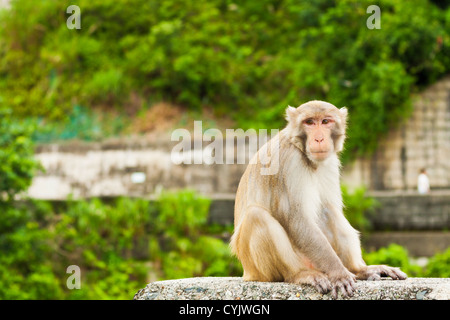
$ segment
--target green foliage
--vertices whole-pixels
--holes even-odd
[[[58,121],[51,121],[42,117],[28,117],[27,121],[30,125],[34,125],[35,129],[31,137],[34,142],[39,143],[46,143],[60,140],[81,139],[87,141],[97,141],[106,137],[118,135],[126,125],[127,121],[114,112],[104,113],[98,110],[91,110],[85,107],[75,105],[65,118]]]
[[[235,258],[231,257],[228,245],[221,240],[208,235],[206,224],[211,200],[199,196],[194,191],[186,190],[177,193],[163,192],[157,201],[158,220],[155,226],[155,231],[160,234],[158,246],[164,250],[158,253],[161,261],[163,271],[168,278],[180,278],[198,276],[227,276],[231,274],[241,275],[242,271],[240,264]]]
[[[54,207],[43,201],[14,202],[14,196],[28,187],[37,164],[33,157],[33,151],[30,136],[33,126],[29,123],[20,124],[12,118],[9,112],[1,110],[0,126],[0,205],[0,299],[129,299],[147,280],[149,260],[159,267],[154,272],[164,278],[186,277],[194,275],[227,275],[240,272],[238,261],[231,259],[226,243],[207,235],[206,225],[210,201],[189,190],[174,193],[164,192],[155,204],[143,199],[119,198],[109,202],[93,199],[86,201],[68,200],[65,206]],[[69,290],[66,285],[66,267],[76,265],[82,268],[82,284],[80,290]],[[78,126],[82,127],[87,121],[81,121],[67,128],[68,132]]]
[[[400,267],[407,275],[411,277],[418,276],[423,276],[423,272],[420,266],[411,264],[410,261],[407,250],[401,246],[396,244],[390,244],[388,247],[379,249],[378,251],[363,254],[364,259],[368,265],[376,265],[383,264],[395,267]]]
[[[284,126],[283,112],[287,105],[297,105],[311,99],[325,99],[339,106],[347,106],[350,113],[349,138],[343,158],[347,160],[357,154],[366,154],[374,150],[381,135],[408,115],[411,109],[410,94],[419,88],[435,81],[450,70],[450,8],[440,7],[428,0],[397,1],[393,0],[297,1],[248,1],[236,3],[221,0],[167,1],[147,0],[80,0],[82,28],[71,30],[66,27],[66,9],[71,1],[47,1],[17,0],[10,3],[12,9],[0,11],[0,104],[8,103],[17,115],[60,119],[71,112],[74,105],[123,109],[131,113],[142,105],[135,106],[134,97],[148,106],[161,100],[183,105],[189,110],[200,110],[205,106],[213,107],[218,114],[231,114],[241,128],[255,127],[274,128]],[[370,30],[366,27],[367,7],[375,3],[381,7],[381,29]]]
[[[222,240],[207,236],[201,236],[196,242],[193,247],[193,254],[199,258],[204,267],[202,274],[204,276],[219,276],[242,275],[242,268],[240,263],[236,258],[231,256],[228,244]]]
[[[178,235],[189,236],[195,236],[201,226],[206,224],[210,203],[209,199],[199,196],[194,190],[184,190],[176,193],[170,192],[164,192],[159,196],[159,200],[157,204],[159,214],[157,223],[155,227],[157,231],[165,234],[169,237]]]
[[[445,252],[436,254],[436,255],[431,258],[427,265],[426,271],[425,272],[425,276],[428,277],[444,277],[449,278],[450,276],[450,248],[448,248]]]
[[[207,211],[206,200],[188,190],[178,194],[166,193],[155,203],[142,199],[119,198],[115,200],[103,201],[96,199],[85,201],[70,200],[64,205],[53,206],[44,201],[15,202],[3,207],[0,219],[0,299],[128,299],[147,282],[149,273],[156,275],[161,279],[171,279],[198,276],[226,276],[243,274],[240,263],[230,255],[228,244],[216,236],[222,230],[215,225],[215,234],[210,234],[204,224],[198,223],[190,229],[175,227],[169,235],[164,232],[171,228],[171,223],[180,226],[180,221],[176,221],[178,216],[186,220],[185,209],[196,208]],[[398,245],[393,244],[376,252],[364,253],[364,259],[369,264],[386,264],[401,268],[410,276],[448,277],[450,250],[432,257],[425,270],[411,263],[407,250]],[[81,269],[81,289],[69,290],[66,285],[67,278],[66,269],[69,265],[78,265]],[[159,208],[176,208],[165,226],[159,220]],[[203,212],[199,212],[200,218],[207,215]]]
[[[366,195],[366,188],[362,186],[357,188],[351,194],[349,191],[347,186],[341,184],[341,188],[344,206],[344,212],[347,219],[353,227],[362,232],[367,231],[371,228],[370,221],[367,216],[374,213],[374,210],[379,204],[375,198]]]
[[[0,298],[19,299],[101,299],[106,298],[129,299],[146,280],[147,271],[143,266],[145,262],[136,260],[133,256],[133,250],[142,250],[146,246],[141,242],[146,241],[146,226],[148,229],[149,205],[147,201],[120,198],[112,205],[105,205],[98,200],[74,202],[68,202],[67,212],[56,214],[53,208],[45,202],[35,201],[30,204],[18,203],[3,210],[0,216],[0,224],[3,230],[0,236],[0,249],[2,253],[0,257]],[[82,281],[81,290],[69,291],[65,284],[68,276],[65,269],[70,265],[79,265],[82,269]]]
[[[147,282],[149,273],[156,274],[161,279],[168,279],[206,275],[213,276],[240,275],[242,270],[238,261],[231,256],[227,243],[207,233],[205,225],[209,207],[209,200],[201,197],[190,190],[177,193],[164,192],[155,203],[140,199],[120,198],[108,201],[93,199],[86,201],[69,199],[65,205],[53,206],[44,201],[33,201],[3,204],[0,218],[0,299],[129,299]],[[70,274],[66,274],[66,269],[70,264],[81,267],[81,289],[68,290],[66,281]]]
[[[50,231],[44,228],[46,222],[45,218],[46,214],[41,211],[49,208],[42,205],[37,205],[35,213],[30,212],[27,207],[17,208],[3,202],[1,206],[0,223],[0,252],[3,252],[0,256],[0,299],[35,299],[39,297],[43,299],[54,299],[59,297],[61,293],[61,289],[53,271],[52,262],[46,258],[51,254],[51,247],[45,242],[50,235]],[[34,218],[34,215],[43,218],[40,225]]]
[[[6,200],[11,200],[17,194],[27,189],[31,183],[32,175],[38,167],[38,163],[33,159],[33,146],[30,137],[33,127],[25,124],[13,119],[10,110],[0,110],[0,202]]]

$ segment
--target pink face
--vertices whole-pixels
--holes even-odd
[[[334,118],[330,115],[324,115],[326,116],[314,117],[310,117],[303,120],[302,125],[307,136],[306,145],[306,151],[311,160],[322,161],[326,159],[330,154],[334,152],[334,144],[332,139],[331,134],[336,125]]]

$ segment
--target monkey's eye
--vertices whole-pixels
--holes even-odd
[[[323,119],[322,122],[322,124],[329,124],[330,123],[334,121],[330,119]]]
[[[308,119],[303,122],[307,125],[314,125],[314,120],[312,119]]]

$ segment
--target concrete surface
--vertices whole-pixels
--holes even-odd
[[[320,294],[313,288],[309,286],[303,286],[279,282],[244,282],[241,277],[201,277],[172,280],[159,281],[148,284],[145,288],[138,291],[134,297],[135,300],[328,300],[332,299],[331,294]],[[450,300],[450,278],[410,278],[403,281],[386,280],[376,281],[357,281],[354,296],[346,299],[359,300]]]

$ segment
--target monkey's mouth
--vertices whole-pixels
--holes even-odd
[[[315,152],[311,152],[311,155],[314,160],[323,160],[328,157],[329,151],[313,151]]]

